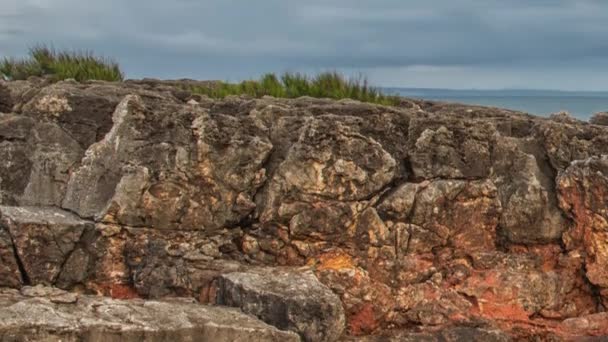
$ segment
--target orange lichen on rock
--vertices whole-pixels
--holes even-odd
[[[340,251],[333,251],[321,255],[316,258],[311,258],[307,263],[308,266],[315,266],[317,270],[330,270],[351,269],[355,268],[355,264],[353,258],[349,255],[344,252]]]

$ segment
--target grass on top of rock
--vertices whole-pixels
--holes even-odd
[[[94,80],[115,81],[123,81],[124,75],[119,66],[116,62],[110,59],[93,55],[93,53],[88,51],[58,51],[43,45],[33,47],[29,51],[29,56],[23,59],[9,58],[5,57],[0,62],[0,75],[10,80],[23,80],[33,76],[44,77],[48,77],[54,81],[58,81],[68,79],[74,79],[78,81]]]
[[[298,73],[284,73],[280,77],[273,73],[264,74],[259,80],[248,80],[236,83],[219,82],[210,86],[186,86],[187,90],[193,93],[206,95],[212,98],[223,98],[230,95],[247,95],[257,98],[268,96],[283,98],[294,98],[305,96],[320,98],[343,99],[348,98],[361,101],[387,105],[395,105],[399,103],[399,97],[386,95],[376,88],[369,85],[367,79],[362,77],[354,78],[348,78],[338,72],[324,72],[312,77]]]

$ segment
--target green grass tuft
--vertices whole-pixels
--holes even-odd
[[[346,98],[385,105],[397,105],[400,101],[399,97],[386,95],[370,85],[364,77],[352,78],[350,79],[336,72],[325,72],[312,77],[297,73],[285,73],[280,77],[272,73],[265,74],[258,80],[248,80],[236,83],[221,82],[208,87],[187,87],[192,93],[203,94],[213,98],[223,98],[229,95],[247,95],[258,98],[268,95],[273,97],[294,98],[305,96],[320,98],[342,99]]]
[[[95,56],[89,51],[82,52],[70,51],[58,51],[43,45],[39,45],[30,49],[28,58],[23,59],[5,58],[0,62],[0,75],[11,80],[24,80],[31,76],[48,77],[55,81],[70,79],[74,79],[78,81],[94,80],[117,81],[122,81],[124,76],[118,64],[110,59]]]
[[[265,96],[270,96],[282,98],[295,98],[305,96],[320,98],[342,99],[347,98],[367,102],[389,105],[397,105],[400,101],[399,97],[386,95],[376,88],[372,87],[364,77],[348,78],[338,72],[324,72],[312,77],[299,73],[284,73],[280,77],[273,73],[264,74],[259,80],[248,80],[237,83],[219,82],[209,86],[201,86],[183,85],[185,89],[193,93],[203,94],[213,98],[223,98],[230,95],[247,95],[258,98]],[[73,79],[80,81],[93,80],[120,81],[124,80],[124,75],[117,63],[110,59],[96,56],[91,52],[59,51],[44,45],[39,45],[30,49],[28,57],[23,59],[7,58],[0,59],[0,76],[12,80],[23,80],[32,76],[47,77],[54,81]]]

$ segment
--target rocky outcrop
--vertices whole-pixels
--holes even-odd
[[[94,224],[82,220],[74,215],[55,208],[8,207],[0,206],[0,227],[11,236],[13,247],[16,252],[15,256],[23,269],[24,277],[28,283],[50,285],[55,283],[63,267],[83,235],[85,229],[91,228]]]
[[[539,339],[568,340],[607,335],[608,325],[605,314],[608,303],[607,248],[608,127],[578,121],[560,114],[546,119],[506,110],[404,99],[401,107],[387,107],[348,100],[251,98],[231,96],[219,101],[187,92],[181,82],[139,81],[116,83],[67,81],[53,84],[34,79],[0,84],[0,286],[11,288],[44,285],[83,295],[80,300],[113,303],[111,299],[87,297],[93,294],[116,298],[125,312],[148,312],[145,304],[171,297],[194,298],[202,310],[216,310],[203,305],[232,306],[288,333],[273,330],[267,337],[292,336],[314,342],[363,337],[369,339],[484,340]],[[18,299],[19,306],[62,312],[51,300]],[[253,339],[237,325],[234,336]],[[86,325],[70,325],[72,330],[88,334]],[[154,323],[160,316],[141,316]],[[157,309],[176,313],[171,305]],[[182,326],[161,326],[172,331]]]
[[[281,331],[234,309],[199,305],[187,300],[155,301],[128,301],[72,294],[52,288],[37,287],[21,289],[21,293],[14,290],[0,290],[0,304],[3,308],[0,312],[0,340],[7,341],[185,341],[301,341],[295,333]]]
[[[312,272],[306,273],[299,273],[265,269],[254,272],[238,272],[225,274],[219,277],[217,289],[217,304],[238,307],[244,312],[254,315],[266,322],[283,330],[289,330],[299,333],[305,341],[336,341],[343,333],[345,320],[342,305],[338,297],[325,286],[319,282]]]
[[[590,122],[592,124],[604,126],[608,126],[608,113],[606,112],[599,112],[597,113],[596,113],[591,117]]]

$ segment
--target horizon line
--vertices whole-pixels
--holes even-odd
[[[422,87],[400,86],[376,86],[383,89],[392,89],[415,90],[433,90],[456,91],[538,91],[557,92],[572,93],[576,92],[597,93],[608,93],[608,89],[604,90],[600,90],[594,89],[595,90],[580,89],[576,90],[572,89],[562,89],[540,88],[456,88],[434,87]]]

